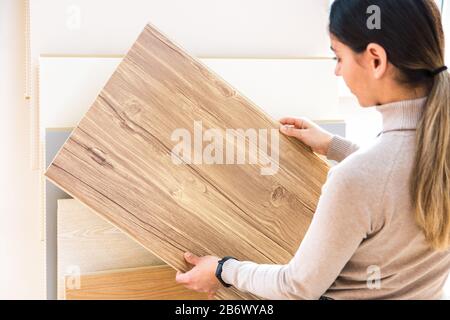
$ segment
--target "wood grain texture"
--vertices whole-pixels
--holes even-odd
[[[174,281],[176,272],[174,269],[166,265],[161,266],[155,266],[93,273],[80,276],[80,288],[66,288],[65,295],[67,300],[207,300],[208,298],[206,294],[193,291],[187,289],[183,286],[178,284]]]
[[[184,128],[194,135],[193,122],[201,120],[204,129],[214,128],[223,131],[227,129],[278,129],[280,125],[197,60],[190,56],[152,27],[147,26],[47,170],[46,176],[70,194],[128,234],[175,269],[185,271],[191,268],[184,260],[182,255],[187,249],[199,255],[232,255],[241,260],[250,260],[259,263],[287,264],[297,249],[309,225],[328,172],[328,165],[297,140],[280,136],[279,147],[279,171],[274,175],[261,175],[261,164],[226,165],[174,164],[170,152],[175,145],[170,136],[177,128]],[[221,299],[257,298],[250,294],[239,292],[234,288],[222,288],[217,295]]]
[[[166,264],[105,220],[95,214],[78,200],[72,199],[62,199],[58,201],[57,218],[57,275],[58,299],[64,299],[65,276],[74,277],[84,274],[109,270],[143,267]]]

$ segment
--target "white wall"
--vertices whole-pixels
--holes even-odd
[[[30,169],[29,111],[24,99],[25,70],[24,59],[24,10],[23,1],[15,0],[0,0],[0,106],[2,110],[0,120],[0,145],[2,149],[0,161],[0,299],[28,299],[45,298],[43,253],[44,247],[40,237],[40,222],[38,212],[38,200],[37,196],[38,184],[37,172]]]
[[[44,0],[30,0],[31,7],[33,46],[41,53],[60,54],[124,54],[147,23],[153,24],[172,40],[176,42],[197,57],[210,58],[268,58],[290,58],[323,56],[329,54],[328,36],[326,32],[328,16],[328,0],[165,0]]]

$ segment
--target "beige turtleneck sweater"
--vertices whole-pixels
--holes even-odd
[[[223,265],[222,277],[225,282],[231,284],[241,291],[247,291],[266,299],[317,299],[323,296],[335,299],[439,299],[450,268],[450,251],[436,252],[428,247],[422,231],[416,226],[409,190],[409,178],[411,174],[415,152],[415,131],[427,98],[398,102],[376,107],[383,117],[383,131],[370,148],[360,149],[349,141],[337,136],[333,138],[327,158],[341,162],[331,169],[325,184],[312,222],[296,254],[287,265],[258,264],[248,261],[229,260]]]

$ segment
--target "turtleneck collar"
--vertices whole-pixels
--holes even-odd
[[[424,97],[418,99],[410,100],[406,100],[390,103],[383,105],[377,106],[376,110],[381,113],[382,117],[383,125],[383,131],[379,134],[394,131],[415,130],[421,118],[423,110],[425,106],[428,97]]]

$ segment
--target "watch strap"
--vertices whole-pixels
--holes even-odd
[[[232,285],[224,282],[221,275],[222,275],[223,264],[228,260],[230,259],[234,259],[237,260],[236,258],[229,256],[225,256],[227,257],[223,257],[220,261],[219,259],[215,274],[217,278],[221,283],[223,286],[227,287],[231,287]]]

